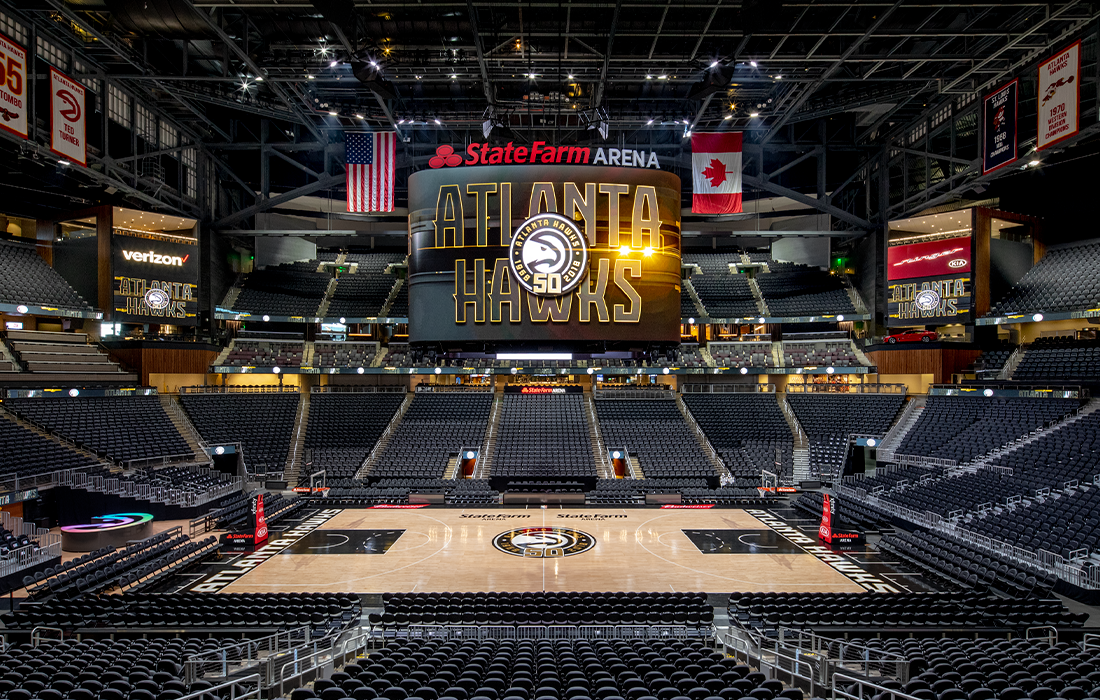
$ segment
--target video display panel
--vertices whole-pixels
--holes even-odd
[[[679,342],[680,276],[680,179],[657,169],[566,165],[503,165],[499,166],[446,167],[418,172],[410,177],[409,333],[411,342],[441,342],[566,343],[570,341]]]
[[[163,323],[175,325],[196,325],[199,305],[198,294],[199,261],[197,240],[191,238],[163,234],[114,229],[112,236],[112,260],[114,280],[114,310],[112,320],[122,322],[147,323]]]
[[[971,236],[961,236],[952,238],[890,246],[887,250],[887,326],[927,326],[970,322],[972,317]]]

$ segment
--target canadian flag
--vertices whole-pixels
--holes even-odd
[[[693,133],[691,138],[692,154],[693,195],[692,212],[698,214],[719,214],[740,213],[742,209],[742,132],[722,132],[718,133]]]

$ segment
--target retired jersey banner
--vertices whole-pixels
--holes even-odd
[[[23,138],[28,138],[27,102],[26,97],[26,52],[24,48],[0,34],[0,128]]]
[[[693,189],[692,212],[698,214],[721,214],[740,213],[742,209],[742,132],[723,132],[719,133],[693,133],[691,137]]]
[[[1074,135],[1079,132],[1081,41],[1077,41],[1056,55],[1038,65],[1038,116],[1037,149],[1042,150]]]
[[[51,87],[51,150],[58,155],[82,166],[86,166],[86,134],[85,89],[83,85],[51,67],[50,71]]]
[[[1017,119],[1018,107],[1018,89],[1019,81],[1017,78],[983,99],[983,174],[989,173],[1016,161],[1018,157]]]

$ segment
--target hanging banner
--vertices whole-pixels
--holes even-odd
[[[1017,160],[1018,138],[1017,125],[1019,80],[1017,78],[983,99],[983,174],[992,172]]]
[[[85,90],[83,85],[50,67],[51,87],[51,150],[58,155],[82,166],[86,166],[86,135]]]
[[[1042,150],[1077,134],[1079,130],[1081,41],[1077,41],[1058,54],[1038,65],[1038,116],[1037,149]]]
[[[28,134],[26,87],[26,52],[24,48],[0,34],[0,128],[26,139]]]

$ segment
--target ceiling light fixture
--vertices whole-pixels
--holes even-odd
[[[754,68],[758,67],[758,63],[757,62],[753,60],[754,61],[750,61],[750,66]]]

